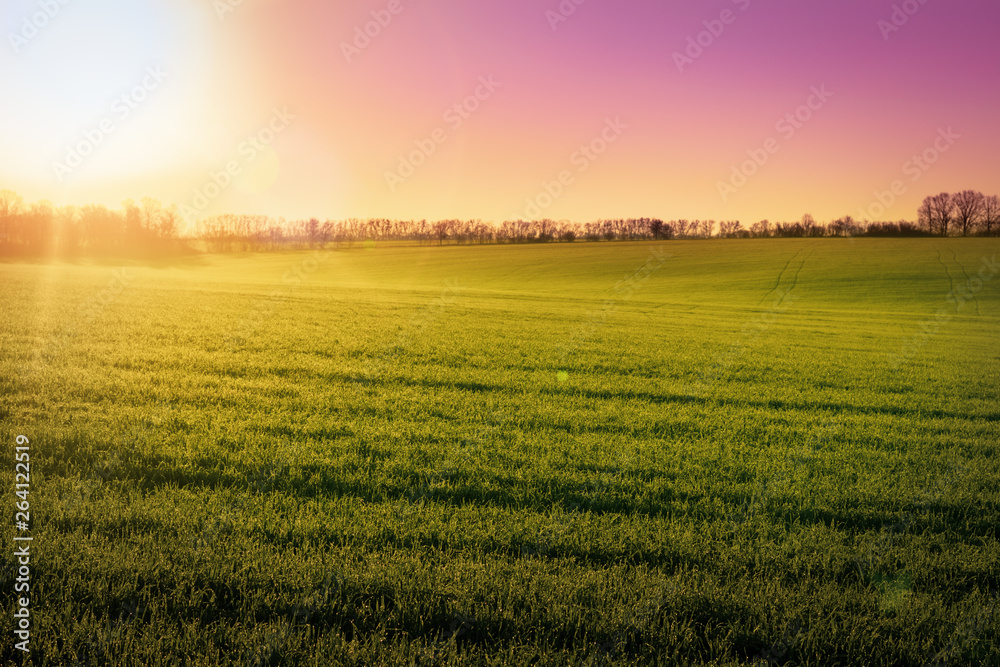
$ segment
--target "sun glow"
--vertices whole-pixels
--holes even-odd
[[[17,38],[2,59],[12,61],[0,71],[0,84],[9,100],[0,111],[5,126],[19,129],[5,137],[5,153],[17,158],[3,167],[2,178],[8,187],[56,201],[91,201],[104,183],[152,179],[189,162],[199,131],[199,103],[209,88],[203,63],[212,56],[213,47],[203,11],[195,12],[188,5],[162,2],[124,4],[106,1],[58,5],[59,11],[43,22],[38,5],[18,1],[5,13],[3,29]]]
[[[991,110],[1000,105],[993,42],[980,35],[991,22],[930,4],[887,42],[874,26],[882,13],[857,0],[850,11],[823,4],[789,13],[733,2],[740,18],[680,71],[671,57],[719,15],[697,3],[637,3],[628,11],[592,4],[553,24],[536,0],[463,4],[431,0],[389,6],[389,0],[342,4],[320,0],[149,0],[132,4],[99,0],[7,0],[0,12],[0,189],[15,190],[28,201],[118,206],[124,198],[154,197],[165,203],[192,206],[231,160],[242,160],[240,145],[265,127],[274,109],[289,109],[295,119],[258,158],[218,190],[198,215],[241,211],[289,218],[510,219],[538,209],[541,217],[578,220],[651,216],[667,219],[798,220],[807,211],[823,222],[865,209],[892,185],[906,162],[927,148],[938,130],[952,128],[963,139],[885,211],[886,219],[911,219],[928,192],[994,189],[996,142]],[[833,96],[790,136],[777,129],[789,111],[800,109],[815,86]],[[579,148],[599,140],[605,121],[618,118],[627,130],[596,159],[574,164]],[[772,137],[782,140],[735,192],[719,190],[764,143]],[[950,92],[947,102],[926,103],[927,81]],[[956,42],[935,40],[940,31],[965,36]],[[472,100],[457,123],[451,110]],[[485,80],[498,84],[478,97]],[[385,174],[406,172],[404,183]],[[886,70],[873,75],[873,58]],[[567,170],[573,183],[558,184]]]

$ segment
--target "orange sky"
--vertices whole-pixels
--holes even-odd
[[[190,218],[224,212],[250,212],[289,217],[482,218],[547,217],[582,221],[615,216],[791,221],[809,212],[822,221],[846,215],[911,220],[924,195],[969,188],[1000,194],[996,116],[1000,100],[1000,60],[995,32],[1000,12],[995,2],[913,3],[913,15],[894,15],[892,3],[852,0],[839,3],[745,0],[670,2],[392,0],[335,4],[318,0],[178,0],[131,3],[11,0],[3,8],[0,56],[0,188],[18,190],[27,200],[118,205],[125,198],[153,197],[183,206]]]

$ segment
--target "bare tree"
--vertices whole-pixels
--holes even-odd
[[[1000,196],[993,195],[984,197],[983,203],[982,222],[982,226],[986,235],[991,237],[994,226],[1000,226]]]
[[[926,197],[918,209],[918,225],[925,228],[927,232],[932,234],[936,231],[935,227],[933,210],[931,197]]]
[[[807,213],[803,215],[800,223],[804,236],[811,236],[815,235],[817,224],[814,218],[811,214]]]
[[[83,207],[80,211],[80,221],[84,237],[88,248],[103,252],[120,248],[126,232],[125,213],[121,211],[113,211],[102,205],[91,204]]]
[[[311,218],[306,225],[306,233],[308,240],[308,244],[311,249],[319,243],[321,224],[317,218]]]
[[[179,227],[180,218],[176,204],[173,205],[168,208],[161,210],[159,216],[159,221],[158,232],[161,238],[168,240],[172,240],[176,238],[180,230]]]
[[[141,201],[142,208],[141,211],[141,219],[144,232],[150,235],[156,234],[159,226],[159,220],[163,210],[162,203],[152,197],[144,197]]]
[[[0,244],[10,243],[11,229],[11,219],[19,213],[23,205],[23,200],[21,196],[14,192],[9,190],[2,190],[0,193]]]
[[[925,198],[919,212],[922,223],[926,224],[929,232],[934,233],[939,233],[943,236],[948,236],[949,228],[954,216],[955,204],[949,192]]]
[[[981,192],[970,190],[965,190],[951,196],[956,211],[955,221],[962,233],[963,237],[968,235],[970,231],[974,232],[982,217],[985,197]]]
[[[443,245],[444,241],[448,238],[450,227],[449,221],[437,221],[433,226],[435,236],[439,242],[439,245]]]
[[[56,211],[55,224],[59,247],[71,253],[75,252],[79,247],[81,240],[81,231],[79,221],[79,212],[76,206],[68,205],[60,208]]]
[[[742,224],[738,221],[725,221],[720,223],[719,236],[723,238],[732,238],[738,235],[742,229]]]
[[[48,200],[32,203],[28,208],[28,224],[24,232],[25,239],[30,247],[38,249],[46,248],[54,251],[55,241],[54,235],[55,229],[55,208]]]
[[[828,227],[828,233],[832,236],[851,236],[855,234],[857,230],[857,225],[851,216],[847,215],[830,223]]]
[[[655,219],[650,221],[649,225],[649,229],[650,233],[654,239],[658,239],[662,237],[664,229],[664,225],[663,220]]]
[[[23,204],[23,198],[18,194],[10,190],[2,190],[0,193],[0,219],[17,214],[20,210]]]
[[[771,234],[771,225],[770,221],[765,219],[755,223],[752,225],[750,230],[752,235],[759,238],[769,237]]]

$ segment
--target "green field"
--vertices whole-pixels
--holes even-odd
[[[7,630],[0,651],[4,664],[59,665],[957,665],[1000,664],[1000,464],[1000,276],[993,273],[1000,240],[768,240],[558,244],[531,246],[369,247],[247,256],[206,255],[159,262],[0,263],[0,435],[6,451],[5,513],[13,520],[15,435],[31,440],[31,652],[24,656]],[[2,627],[12,628],[15,600],[14,524],[3,521]]]

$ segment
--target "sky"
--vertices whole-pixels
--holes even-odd
[[[147,196],[178,205],[188,223],[217,213],[255,213],[287,218],[516,219],[592,220],[622,217],[792,221],[808,213],[823,223],[849,214],[857,219],[911,220],[925,195],[971,188],[1000,195],[1000,134],[995,123],[1000,103],[1000,4],[992,0],[699,0],[361,0],[347,3],[323,0],[5,0],[0,15],[0,188],[58,205],[96,203],[112,206]]]

